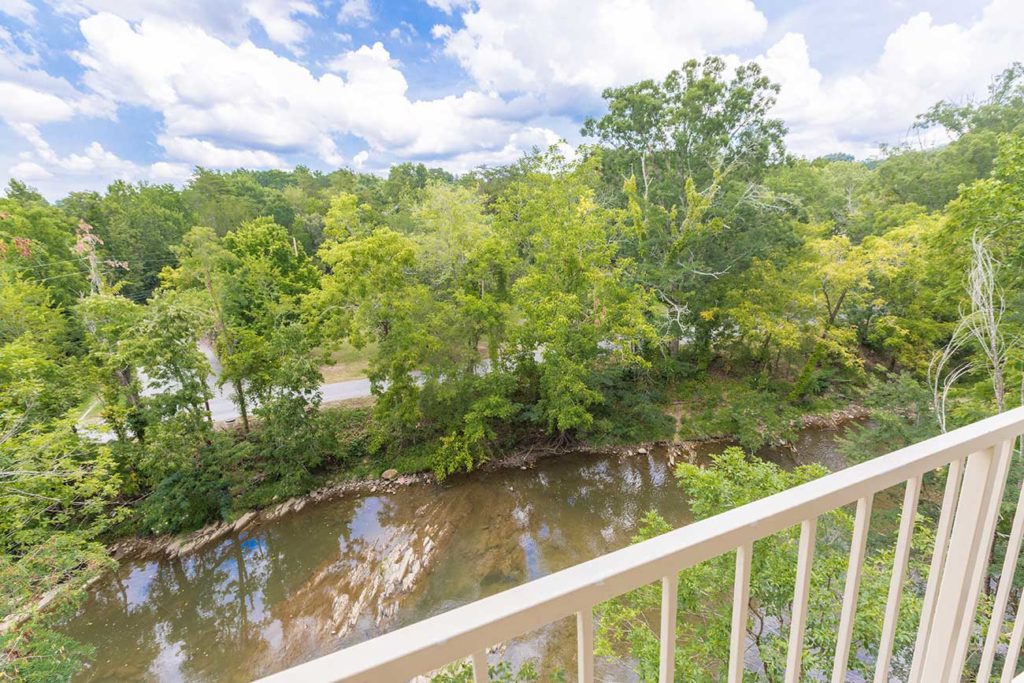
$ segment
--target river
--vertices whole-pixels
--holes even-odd
[[[444,484],[414,484],[390,493],[368,494],[315,504],[271,521],[254,524],[180,559],[124,560],[117,572],[94,586],[78,615],[68,621],[65,633],[96,648],[95,661],[75,679],[83,681],[244,681],[279,670],[628,545],[641,517],[652,508],[677,527],[691,519],[664,452],[657,450],[630,456],[581,453],[542,459],[529,469],[505,469],[452,478]],[[518,664],[532,659],[546,672],[563,668],[574,676],[574,621],[570,619],[514,641],[490,659],[504,658]],[[833,469],[841,465],[834,430],[805,430],[793,449],[765,450],[759,455],[788,467],[800,462],[820,462]],[[628,664],[598,660],[600,679],[629,680]],[[722,444],[701,447],[698,458],[723,449]]]

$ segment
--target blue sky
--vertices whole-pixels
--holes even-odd
[[[943,140],[941,131],[921,140],[909,130],[915,115],[937,100],[982,97],[991,76],[1015,60],[1024,61],[1024,3],[1019,0],[529,0],[177,0],[0,0],[0,176],[21,178],[53,198],[75,189],[100,189],[115,178],[182,183],[196,165],[217,168],[289,168],[299,163],[327,171],[342,165],[380,173],[397,161],[421,161],[456,171],[511,161],[535,145],[578,144],[581,120],[602,110],[602,88],[660,76],[689,58],[719,53],[732,64],[755,59],[782,87],[776,114],[788,122],[790,150],[808,156],[843,150],[862,158],[875,154],[879,143],[934,144]]]

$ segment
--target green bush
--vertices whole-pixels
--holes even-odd
[[[143,530],[153,533],[173,533],[197,528],[213,520],[229,518],[232,503],[225,477],[219,463],[214,460],[192,469],[175,472],[162,479],[141,505],[140,510]]]

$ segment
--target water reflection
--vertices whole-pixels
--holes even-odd
[[[96,662],[79,677],[88,681],[176,681],[249,680],[553,572],[627,544],[643,514],[655,508],[674,526],[689,520],[684,500],[672,482],[670,463],[662,453],[628,457],[577,455],[543,461],[534,469],[501,471],[452,481],[447,486],[421,485],[386,494],[324,503],[244,531],[182,559],[124,563],[118,573],[92,591],[81,613],[66,625],[68,634],[96,647]],[[568,620],[511,643],[505,655],[511,660],[544,659],[545,668],[574,668],[573,622]],[[608,675],[621,679],[622,669],[609,670]]]

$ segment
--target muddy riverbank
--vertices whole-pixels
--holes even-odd
[[[130,551],[149,553],[125,557],[118,571],[94,585],[81,612],[66,624],[67,634],[96,648],[95,662],[78,677],[90,681],[241,681],[275,671],[539,577],[628,544],[642,515],[654,508],[676,527],[690,522],[690,514],[672,476],[674,460],[701,459],[722,449],[722,444],[661,444],[591,452],[524,452],[468,476],[453,477],[441,484],[426,475],[343,484],[207,529],[198,534]],[[502,656],[514,662],[537,661],[543,670],[573,669],[572,623],[559,623],[507,644]],[[835,429],[806,429],[792,448],[768,449],[759,454],[788,467],[805,462],[838,463]],[[621,662],[602,662],[604,679],[629,680]]]
[[[300,510],[307,505],[369,494],[393,494],[405,486],[438,482],[431,473],[402,474],[386,475],[380,478],[350,480],[322,487],[302,496],[295,497],[266,508],[247,512],[235,520],[215,523],[186,534],[122,538],[110,545],[110,552],[117,559],[143,559],[162,556],[175,557],[191,553],[232,533],[237,533],[251,524],[270,521]],[[622,456],[645,455],[656,450],[665,454],[671,463],[692,460],[710,447],[731,442],[727,435],[697,440],[670,442],[650,442],[625,446],[620,445],[601,447],[586,445],[572,445],[564,447],[540,446],[521,449],[484,463],[479,471],[492,472],[516,468],[531,469],[542,459],[577,454]],[[857,404],[825,414],[804,416],[792,426],[802,432],[838,430],[851,423],[867,419],[870,411]],[[764,450],[781,454],[787,448],[796,451],[795,444],[784,444]],[[834,460],[823,464],[833,470],[842,464]],[[459,480],[471,475],[456,476],[454,480]]]

